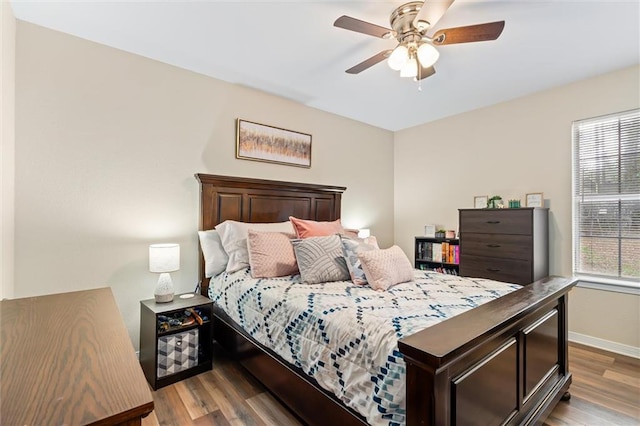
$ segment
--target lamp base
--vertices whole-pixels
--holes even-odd
[[[154,295],[156,303],[165,303],[172,302],[174,297],[174,296],[173,292],[172,294],[164,295],[160,295],[156,294]]]
[[[156,303],[167,303],[173,301],[174,295],[174,290],[172,281],[169,273],[161,273],[159,277],[157,285],[154,292],[154,295]]]

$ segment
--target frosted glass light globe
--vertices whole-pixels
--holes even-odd
[[[415,57],[413,57],[409,59],[405,65],[401,70],[400,75],[402,77],[408,77],[413,78],[417,76],[418,70],[418,66],[417,61]]]
[[[439,57],[439,53],[435,47],[429,43],[424,43],[417,49],[417,55],[421,65],[426,68],[432,66],[437,61]]]
[[[403,45],[398,45],[391,54],[388,59],[388,64],[390,68],[396,71],[400,71],[407,62],[409,58],[408,48]]]

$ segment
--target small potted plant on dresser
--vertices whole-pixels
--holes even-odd
[[[502,197],[498,195],[495,195],[488,199],[488,208],[502,208],[503,206],[503,202]]]

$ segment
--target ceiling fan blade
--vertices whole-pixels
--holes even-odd
[[[346,73],[353,74],[357,74],[384,60],[389,56],[392,50],[388,49],[377,54],[347,70],[346,69]]]
[[[388,38],[395,37],[395,31],[387,28],[383,27],[351,17],[343,15],[334,22],[334,26],[345,29],[381,38]]]
[[[431,76],[435,74],[435,68],[432,66],[428,67],[424,67],[420,66],[421,68],[419,71],[418,76],[419,76],[418,80],[421,80]]]
[[[438,45],[442,45],[493,40],[497,39],[501,34],[504,28],[505,21],[498,21],[489,23],[443,29],[436,32],[433,37],[433,44]]]
[[[413,26],[420,31],[424,31],[429,28],[433,27],[441,18],[455,0],[426,0],[413,21]]]

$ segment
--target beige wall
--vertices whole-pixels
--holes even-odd
[[[422,233],[424,224],[433,223],[448,228],[456,228],[458,207],[471,207],[473,196],[499,194],[506,198],[522,198],[525,193],[543,191],[551,212],[551,270],[553,274],[571,275],[571,145],[570,124],[574,120],[637,107],[639,67],[635,67],[392,134],[391,133],[268,95],[18,21],[16,54],[15,249],[15,297],[20,297],[111,285],[135,346],[138,342],[138,300],[151,297],[156,277],[147,271],[147,244],[171,240],[182,244],[182,269],[173,276],[178,291],[191,291],[197,280],[197,251],[198,189],[193,173],[201,172],[348,186],[343,205],[343,222],[352,227],[369,227],[385,247],[396,241],[412,257],[414,236]],[[579,288],[572,292],[570,328],[573,332],[640,348],[638,328],[639,297]],[[313,134],[313,164],[311,170],[234,159],[234,119],[239,117]],[[5,213],[14,214],[3,200],[3,234]],[[3,185],[3,196],[14,191],[12,185]],[[3,64],[13,59],[3,48]],[[3,102],[3,123],[10,119]],[[3,14],[3,38],[7,28]]]
[[[15,180],[15,56],[16,22],[12,9],[7,1],[0,1],[0,147],[0,265],[0,299],[13,297],[14,271]]]
[[[546,204],[550,209],[550,273],[558,275],[572,275],[571,184],[571,123],[576,120],[640,107],[640,66],[626,69],[405,130],[395,133],[395,240],[408,253],[413,253],[413,236],[422,235],[424,224],[432,223],[454,230],[458,224],[457,208],[471,208],[474,195],[500,195],[505,199],[523,199],[527,192],[543,192]],[[638,296],[578,288],[573,291],[570,303],[570,331],[638,348],[640,344],[640,300]]]
[[[139,300],[152,297],[157,275],[148,272],[148,243],[177,242],[181,244],[181,270],[172,274],[178,292],[192,291],[197,281],[198,184],[193,175],[199,172],[347,186],[343,201],[343,224],[355,227],[369,227],[385,246],[393,244],[393,133],[259,92],[227,83],[20,21],[18,21],[16,67],[16,297],[54,293],[104,286],[111,286],[136,348],[138,343]],[[235,159],[235,121],[238,117],[312,134],[312,167],[308,169]]]

